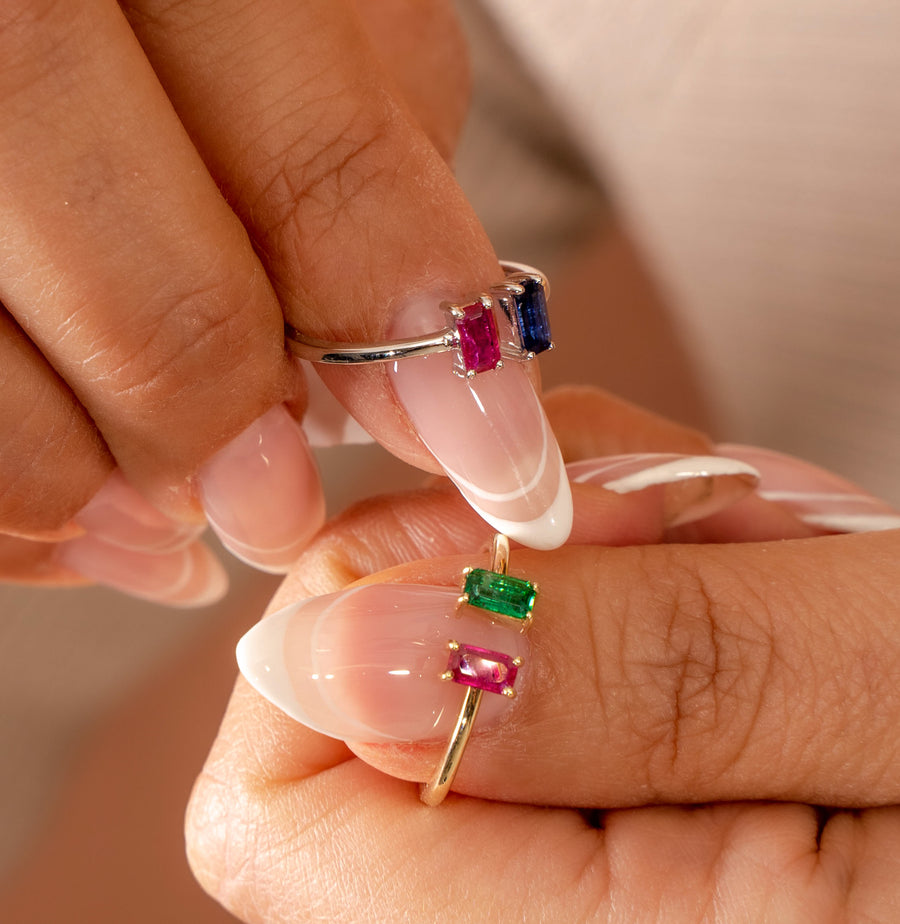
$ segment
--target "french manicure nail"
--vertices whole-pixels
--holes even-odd
[[[90,534],[62,544],[56,548],[57,560],[63,565],[89,579],[136,597],[175,606],[196,607],[211,605],[224,597],[228,587],[228,578],[221,565],[209,549],[200,542],[195,542],[187,547],[159,554],[135,551],[109,544]]]
[[[521,632],[464,608],[456,609],[459,589],[424,585],[374,584],[355,587],[340,593],[299,601],[262,620],[239,641],[236,654],[241,672],[259,693],[302,724],[331,737],[358,742],[418,741],[447,736],[454,726],[463,696],[461,685],[440,678],[448,666],[450,640],[521,658],[528,665],[528,644]],[[483,696],[478,727],[502,721],[509,713],[510,699],[492,694]]]
[[[664,518],[667,526],[677,526],[696,521],[729,507],[752,492],[759,483],[759,474],[753,466],[742,461],[721,456],[690,456],[675,454],[643,453],[605,457],[571,463],[566,466],[570,481],[579,484],[591,484],[619,494],[628,494],[655,488],[662,489]]]
[[[89,534],[108,543],[132,550],[159,553],[176,550],[188,545],[202,533],[204,526],[180,523],[167,517],[148,502],[128,483],[119,471],[115,469],[101,488],[74,518],[76,523]]]
[[[835,474],[798,458],[759,447],[725,444],[716,448],[723,453],[745,461],[757,468],[762,476],[758,492],[763,498],[785,507],[807,525],[831,532],[850,533],[883,530],[900,528],[900,513],[885,502]]]
[[[217,453],[198,473],[199,494],[210,525],[225,546],[238,558],[262,570],[278,573],[286,572],[324,521],[324,501],[316,465],[301,427],[282,405],[276,405]]]
[[[395,362],[392,367],[393,388],[425,445],[476,512],[497,530],[531,548],[550,549],[563,545],[572,528],[572,499],[560,451],[537,396],[521,364],[514,361],[467,379],[454,374],[451,354],[441,353]],[[390,336],[407,337],[431,332],[444,324],[441,313],[432,306],[413,305],[397,317]]]
[[[322,381],[311,362],[296,358],[295,362],[303,369],[308,391],[306,411],[302,423],[302,428],[310,446],[317,448],[323,448],[344,445],[370,444],[374,442],[373,437],[353,418]]]

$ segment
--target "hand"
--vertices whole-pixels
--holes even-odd
[[[780,505],[733,493],[737,474],[669,482],[623,495],[595,485],[576,486],[576,541],[612,543],[669,538],[739,538],[741,522],[752,543],[567,548],[547,553],[514,550],[510,572],[540,583],[534,624],[525,637],[506,629],[496,636],[527,647],[523,684],[512,703],[500,697],[482,712],[461,766],[453,795],[436,810],[423,807],[412,781],[430,777],[444,743],[427,732],[393,743],[401,722],[425,724],[439,684],[419,684],[410,699],[388,689],[375,670],[391,647],[442,613],[401,610],[404,588],[452,596],[463,565],[481,563],[471,552],[485,537],[484,528],[452,497],[439,490],[369,502],[334,523],[307,551],[271,606],[274,611],[391,565],[391,571],[365,578],[352,606],[339,601],[316,621],[318,662],[335,676],[323,700],[303,670],[293,670],[279,701],[336,733],[366,725],[366,735],[345,734],[350,746],[297,724],[240,680],[212,753],[194,791],[187,822],[189,856],[201,884],[245,921],[352,920],[577,920],[641,921],[756,920],[891,919],[900,899],[896,859],[900,838],[900,774],[896,742],[900,601],[893,578],[898,532],[824,537],[809,523],[867,510],[890,526],[893,513],[812,465],[759,453],[763,494],[793,495]],[[696,437],[596,395],[570,392],[547,402],[563,447],[577,445],[591,454],[668,449],[692,454],[705,449]],[[286,622],[292,643],[280,651],[289,671],[301,665],[306,637],[302,615]],[[700,492],[703,485],[722,500],[717,513],[695,520]],[[443,558],[414,562],[423,551]]]
[[[195,538],[206,516],[230,550],[265,569],[284,571],[322,522],[323,508],[314,464],[297,421],[306,403],[303,376],[283,348],[283,319],[310,336],[339,340],[382,340],[406,308],[434,313],[440,300],[483,290],[498,279],[497,259],[441,156],[450,156],[464,112],[467,81],[464,49],[449,4],[314,2],[127,2],[61,4],[16,0],[0,13],[0,227],[0,296],[7,312],[0,317],[0,418],[7,434],[0,458],[0,527],[5,577],[60,582],[85,575],[175,603],[207,602],[223,589],[224,576]],[[407,362],[392,380],[386,367],[322,370],[322,378],[356,418],[396,455],[433,472],[448,467],[469,485],[468,496],[517,494],[518,503],[480,502],[489,515],[521,520],[528,541],[557,543],[529,525],[552,507],[558,482],[530,486],[543,441],[548,441],[547,479],[559,473],[529,375],[516,363],[480,378],[472,388],[438,373],[443,356]],[[486,433],[501,450],[486,457],[479,447]]]

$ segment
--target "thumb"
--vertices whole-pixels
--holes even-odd
[[[395,568],[349,590],[292,605],[250,631],[278,651],[264,684],[281,681],[280,697],[308,714],[341,716],[341,729],[318,728],[349,740],[355,752],[375,767],[402,779],[429,779],[459,712],[463,689],[440,678],[448,668],[448,640],[521,659],[513,699],[487,692],[454,789],[486,798],[533,803],[609,807],[664,802],[770,799],[837,805],[884,804],[900,799],[900,756],[895,731],[900,714],[900,597],[894,577],[900,532],[739,545],[563,549],[550,553],[513,551],[509,574],[538,583],[532,628],[526,634],[472,606],[456,607],[460,571],[483,560],[457,557]]]

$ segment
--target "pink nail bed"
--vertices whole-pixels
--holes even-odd
[[[241,639],[236,652],[241,672],[261,694],[301,723],[331,737],[360,742],[412,741],[446,737],[453,729],[464,693],[461,683],[443,679],[455,654],[447,645],[455,640],[462,649],[498,653],[497,665],[521,657],[528,664],[528,642],[523,634],[466,607],[457,610],[458,588],[400,584],[362,585],[337,594],[300,601],[262,620]],[[479,715],[479,729],[508,715],[510,701],[505,695],[484,698]],[[520,675],[515,687],[519,693],[523,683]]]
[[[117,469],[112,473],[98,492],[75,517],[75,522],[89,534],[108,543],[130,550],[157,553],[174,551],[185,547],[202,533],[204,526],[180,523],[169,518],[153,506],[128,483]]]
[[[199,607],[213,604],[224,596],[228,588],[228,577],[221,565],[209,549],[200,542],[195,542],[183,548],[163,553],[149,553],[126,549],[104,542],[90,534],[71,541],[62,543],[55,549],[58,560],[66,567],[94,581],[136,597],[178,607]]]
[[[521,364],[511,361],[467,379],[454,374],[454,360],[449,353],[402,359],[391,366],[393,389],[425,444],[476,512],[499,531],[532,548],[549,549],[562,545],[570,533],[572,522],[572,498],[560,451],[540,402]],[[392,337],[412,336],[436,330],[444,322],[435,304],[417,304],[399,315],[390,333]]]
[[[283,405],[276,405],[235,438],[200,470],[198,478],[199,494],[210,524],[225,546],[238,558],[262,570],[285,573],[324,521],[324,503],[317,468],[302,429]]]

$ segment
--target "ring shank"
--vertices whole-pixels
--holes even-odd
[[[299,358],[312,362],[338,364],[378,363],[442,352],[455,348],[459,337],[454,332],[446,329],[416,338],[376,343],[337,343],[306,337],[290,324],[285,323],[285,335],[288,348]]]
[[[457,722],[437,771],[428,783],[423,784],[420,794],[421,801],[431,807],[437,806],[444,800],[452,785],[475,721],[483,694],[482,690],[468,686]]]
[[[309,337],[286,321],[284,328],[286,345],[293,354],[308,362],[346,365],[380,363],[460,349],[460,333],[451,326],[416,337],[370,343],[354,342],[335,342]],[[517,288],[515,279],[529,277],[538,280],[548,293],[549,284],[545,276],[535,269],[523,264],[502,261],[500,266],[507,275],[506,280],[491,291],[509,291],[510,287]],[[512,358],[531,358],[532,354],[521,351]]]

